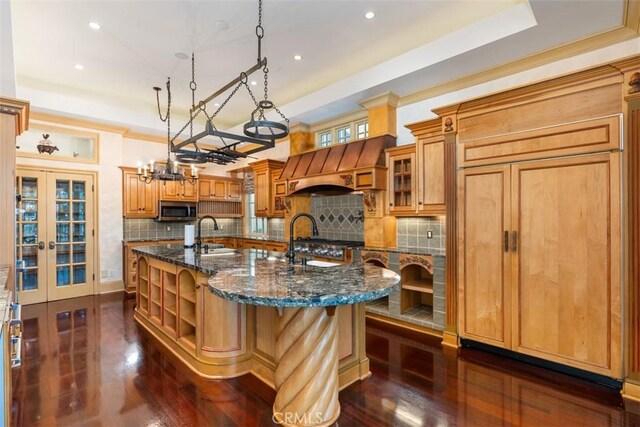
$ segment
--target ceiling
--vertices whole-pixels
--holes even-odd
[[[264,52],[269,62],[269,97],[295,122],[311,123],[355,110],[361,100],[390,90],[403,97],[542,52],[618,28],[624,24],[626,2],[622,0],[563,1],[539,0],[360,1],[264,0]],[[11,0],[11,13],[18,95],[26,94],[34,109],[118,123],[139,131],[156,132],[164,128],[158,119],[153,86],[163,86],[168,76],[172,80],[173,116],[184,119],[191,102],[188,86],[191,78],[191,60],[180,60],[175,53],[196,54],[196,101],[206,97],[255,63],[257,56],[257,1],[99,1]],[[232,128],[248,120],[253,102],[242,88],[215,120],[220,128]],[[255,73],[250,78],[258,83],[253,90],[258,99],[263,96],[263,74]],[[88,22],[100,22],[101,30],[89,29]],[[363,19],[366,11],[375,11],[375,19]],[[161,102],[166,105],[166,91],[162,91]],[[74,64],[83,64],[84,70],[75,70]],[[293,60],[295,54],[303,55],[301,61]],[[213,102],[222,102],[228,93]],[[172,125],[177,129],[183,122]]]

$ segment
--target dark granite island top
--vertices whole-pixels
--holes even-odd
[[[281,253],[258,250],[238,250],[236,254],[220,256],[199,256],[179,245],[156,245],[133,248],[136,252],[213,276],[209,280],[210,290],[219,297],[233,301],[247,304],[280,307],[303,307],[344,305],[367,301],[383,297],[396,290],[400,279],[399,275],[389,270],[363,263],[343,264],[331,267],[303,266],[299,264],[291,265]]]
[[[340,414],[339,389],[370,375],[368,359],[366,353],[364,302],[385,296],[396,290],[400,280],[399,275],[389,270],[363,263],[343,264],[329,267],[293,265],[281,253],[250,249],[223,255],[199,256],[179,245],[138,246],[132,250],[151,259],[147,273],[139,273],[138,300],[142,302],[136,309],[135,320],[196,370],[214,378],[229,378],[251,372],[276,389],[276,395],[273,407],[273,418],[276,423],[292,427],[327,426],[336,422]],[[348,354],[341,362],[340,347]],[[189,271],[199,271],[197,282]],[[188,270],[175,269],[176,264]]]

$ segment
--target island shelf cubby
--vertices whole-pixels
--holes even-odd
[[[400,271],[401,279],[401,291],[400,302],[401,314],[412,308],[422,306],[433,307],[433,275],[424,266],[416,264],[408,264]]]
[[[178,340],[195,351],[196,345],[196,281],[192,274],[187,270],[182,270],[178,273],[179,321]]]
[[[138,283],[140,287],[139,295],[137,303],[138,309],[145,314],[147,314],[149,309],[149,268],[147,260],[143,257],[139,257],[137,264],[137,269]]]
[[[161,271],[160,269],[152,264],[149,265],[149,295],[150,299],[149,312],[151,320],[155,321],[156,323],[161,324],[162,318],[162,294]]]
[[[177,300],[176,291],[177,293],[176,280],[176,275],[169,272],[163,271],[162,274],[163,296],[163,325],[170,333],[175,334],[177,329],[177,312],[176,308]]]

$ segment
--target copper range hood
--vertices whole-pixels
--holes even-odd
[[[389,135],[383,135],[376,137],[358,140],[345,144],[339,144],[329,147],[296,155],[289,157],[275,185],[284,187],[287,195],[299,193],[343,193],[364,190],[379,190],[386,189],[385,149],[396,145],[396,137]]]

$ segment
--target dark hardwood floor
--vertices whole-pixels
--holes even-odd
[[[271,426],[271,407],[275,393],[251,375],[231,380],[215,381],[200,379],[167,354],[150,338],[140,332],[132,318],[134,301],[112,294],[23,307],[24,330],[23,365],[13,370],[12,426],[31,426]],[[607,426],[640,425],[640,418],[624,410],[618,391],[475,350],[465,349],[458,354],[444,354],[437,340],[409,334],[369,321],[367,331],[367,347],[371,361],[372,377],[349,387],[340,393],[342,411],[339,426],[492,426],[497,425],[560,426]]]

